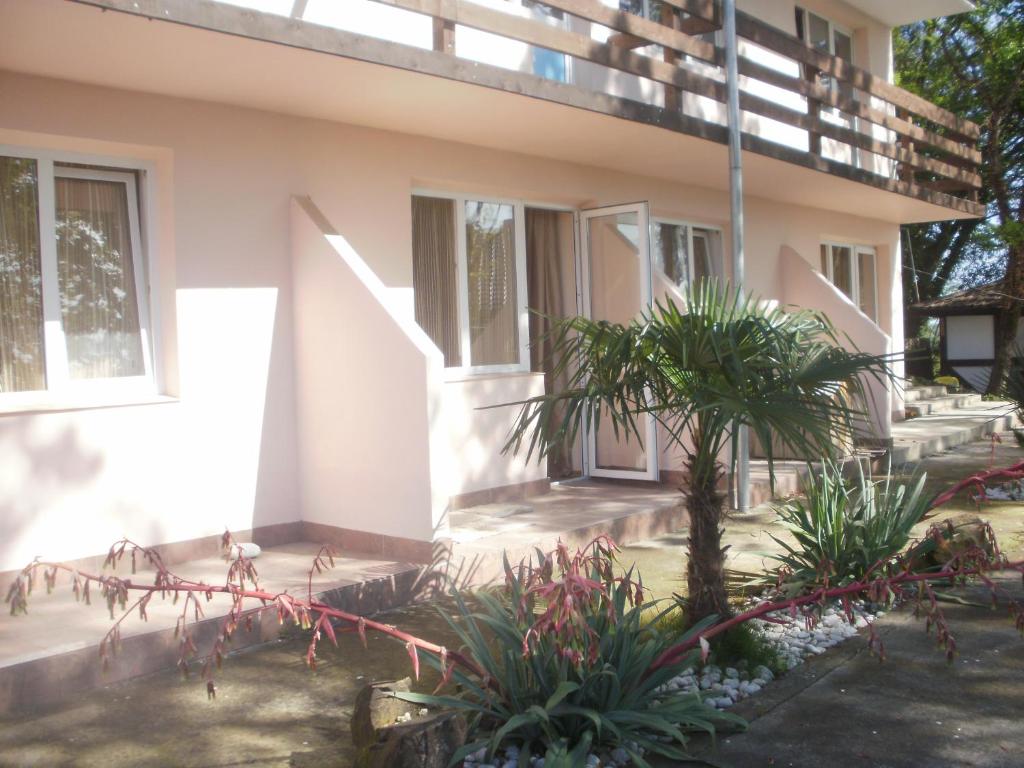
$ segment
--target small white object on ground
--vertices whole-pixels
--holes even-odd
[[[247,542],[243,542],[241,543],[236,543],[234,551],[236,553],[240,552],[241,556],[247,559],[253,559],[257,557],[261,554],[261,547],[255,543]]]

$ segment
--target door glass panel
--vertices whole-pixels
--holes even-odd
[[[874,253],[867,251],[858,251],[858,270],[859,306],[864,313],[873,320],[877,320],[875,273],[875,258]]]
[[[644,272],[642,260],[646,257],[639,243],[640,218],[636,210],[588,218],[587,239],[590,270],[590,308],[592,318],[625,325],[641,313],[644,306]],[[646,471],[648,462],[642,440],[631,434],[627,442],[620,430],[620,437],[616,438],[608,414],[602,414],[601,424],[594,434],[595,445],[594,468],[599,470]],[[643,431],[643,419],[638,428]]]
[[[63,326],[67,345],[69,372],[73,379],[112,378],[145,374],[126,183],[96,179],[57,177],[55,181],[58,278]]]
[[[555,370],[554,340],[551,336],[552,318],[572,317],[577,314],[574,220],[572,213],[553,210],[525,208],[526,247],[526,270],[528,287],[529,329],[531,371],[544,374],[544,392],[551,395],[569,387],[570,372]],[[546,459],[549,477],[555,481],[582,475],[582,437],[578,434],[573,441],[566,440],[555,446]],[[559,406],[559,419],[565,410]]]
[[[0,392],[45,390],[42,291],[39,230],[37,162],[33,159],[0,157]]]
[[[471,201],[467,201],[465,206],[470,335],[470,364],[474,366],[512,364],[519,363],[519,342],[514,209],[511,204]]]
[[[850,247],[838,246],[832,246],[832,282],[849,297],[853,299],[852,282],[852,255]]]

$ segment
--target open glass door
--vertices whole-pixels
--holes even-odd
[[[649,248],[649,219],[647,202],[581,211],[583,310],[588,317],[625,325],[651,305],[651,264]],[[658,480],[655,419],[649,415],[639,421],[640,441],[633,434],[627,441],[622,430],[617,440],[610,421],[603,417],[599,429],[589,429],[587,437],[589,474],[596,477],[651,480]]]

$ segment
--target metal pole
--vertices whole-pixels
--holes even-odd
[[[729,150],[731,234],[732,250],[732,280],[735,290],[742,290],[744,283],[744,220],[741,152],[741,126],[740,121],[735,0],[723,0],[725,49],[726,97]],[[735,506],[741,512],[748,511],[750,503],[749,460],[749,438],[747,426],[743,426],[738,429],[736,448],[736,495]]]

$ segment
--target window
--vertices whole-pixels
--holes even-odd
[[[690,284],[696,285],[705,278],[722,278],[721,232],[717,230],[685,223],[656,220],[652,225],[651,248],[657,276],[666,280],[676,288],[685,290]]]
[[[853,40],[852,33],[838,26],[832,22],[810,11],[796,7],[796,21],[797,37],[811,47],[819,51],[853,63]],[[852,85],[819,73],[818,78],[821,84],[832,89],[838,89],[844,96],[853,97]]]
[[[140,228],[136,172],[129,170],[75,164],[53,154],[0,148],[0,394],[33,393],[116,387],[152,389],[152,379],[146,279]]]
[[[877,322],[877,297],[875,251],[871,248],[845,244],[823,243],[820,250],[822,273],[838,288],[856,304],[865,315]]]
[[[413,239],[413,279],[416,320],[443,352],[446,367],[489,372],[527,370],[528,316],[526,308],[524,211],[521,204],[508,201],[415,194],[412,199]]]

